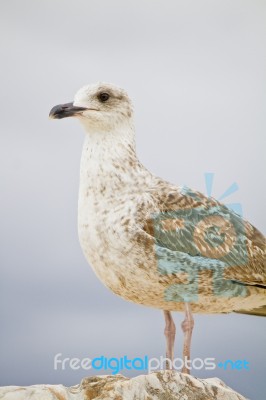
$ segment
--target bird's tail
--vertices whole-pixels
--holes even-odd
[[[260,307],[252,309],[253,310],[241,310],[235,311],[236,313],[252,315],[266,317],[266,305],[261,307]]]

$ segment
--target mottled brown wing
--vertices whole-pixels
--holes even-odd
[[[224,278],[250,285],[266,285],[265,244],[265,238],[258,230],[229,208],[212,198],[208,198],[201,193],[187,188],[176,188],[162,181],[151,193],[153,199],[154,213],[145,219],[144,230],[154,238],[156,244],[162,248],[185,253],[193,257],[203,257],[206,261],[206,265],[214,260],[219,260],[225,263]]]

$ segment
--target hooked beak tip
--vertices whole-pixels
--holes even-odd
[[[54,106],[51,110],[49,114],[49,118],[52,119],[60,119],[68,117],[72,117],[77,115],[86,110],[86,108],[82,107],[78,107],[73,105],[73,102],[70,103],[62,104]]]

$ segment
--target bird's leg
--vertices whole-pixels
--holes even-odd
[[[174,354],[174,346],[175,336],[176,330],[174,322],[172,317],[170,311],[164,311],[165,323],[165,328],[164,333],[166,337],[166,358],[167,358],[165,366],[166,366],[166,369],[172,369],[172,365]],[[170,364],[168,360],[172,361],[171,362]]]
[[[190,373],[190,369],[188,367],[188,361],[190,361],[190,352],[192,333],[194,325],[194,321],[190,305],[189,303],[185,303],[185,318],[181,325],[182,329],[184,333],[183,355],[183,357],[184,365],[181,372],[189,374]]]

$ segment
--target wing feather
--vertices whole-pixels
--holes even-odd
[[[218,260],[223,267],[224,278],[230,280],[250,285],[266,285],[265,244],[265,237],[253,226],[239,215],[215,199],[205,196],[201,193],[187,188],[179,188],[160,180],[154,188],[150,190],[154,213],[146,215],[143,229],[148,235],[152,236],[156,246],[161,249],[165,249],[173,252],[188,255],[192,263],[206,263],[206,266],[214,262]]]

